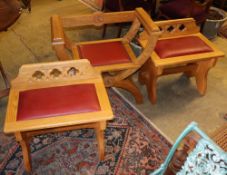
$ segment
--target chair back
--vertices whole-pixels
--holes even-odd
[[[22,66],[19,70],[18,76],[12,82],[12,88],[15,90],[20,91],[32,89],[51,87],[62,86],[81,83],[87,81],[91,80],[93,81],[97,79],[101,79],[101,75],[91,66],[89,61],[85,59],[81,60],[72,60],[61,62],[40,63],[36,64],[27,64]]]

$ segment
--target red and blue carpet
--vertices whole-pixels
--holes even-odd
[[[119,174],[144,175],[149,173],[156,169],[162,163],[166,156],[171,145],[169,141],[152,125],[145,119],[143,115],[124,99],[115,91],[111,89],[108,92],[113,110],[115,115],[115,119],[109,122],[105,134],[106,147],[105,148],[105,160],[100,162],[98,159],[97,148],[97,144],[94,131],[90,129],[75,130],[75,131],[43,135],[40,135],[33,138],[30,144],[33,174],[42,175],[73,175],[71,174],[80,175],[104,175]],[[7,136],[0,132],[0,175],[13,175],[11,174],[21,175],[25,173],[24,170],[21,148],[15,140],[13,136]]]

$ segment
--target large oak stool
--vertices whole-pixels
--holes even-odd
[[[193,76],[196,80],[197,88],[200,94],[203,95],[205,94],[207,86],[207,77],[209,69],[215,66],[215,64],[218,58],[224,55],[215,45],[206,38],[199,32],[199,28],[196,26],[195,21],[191,18],[186,18],[188,19],[171,20],[155,22],[163,33],[157,43],[153,53],[150,56],[150,58],[140,71],[139,76],[139,81],[147,86],[147,89],[151,103],[155,104],[157,99],[156,94],[156,88],[157,78],[163,75],[178,73],[182,72],[189,77]],[[139,40],[142,46],[145,47],[147,42],[146,36],[146,32],[143,32],[140,37]]]
[[[148,60],[155,46],[157,40],[160,34],[159,28],[154,23],[147,13],[141,8],[137,8],[133,11],[116,12],[108,13],[96,12],[92,14],[85,15],[65,16],[66,17],[55,15],[51,17],[52,41],[52,45],[59,59],[59,60],[78,59],[88,58],[95,69],[102,73],[104,81],[106,87],[117,87],[129,91],[134,96],[137,103],[142,103],[143,99],[139,89],[132,80],[131,77],[135,72],[139,70],[144,63]],[[75,42],[67,37],[65,30],[72,28],[75,29],[86,27],[97,26],[114,23],[123,23],[126,22],[131,23],[131,26],[127,33],[121,38],[79,42]],[[142,26],[147,33],[148,43],[138,57],[133,51],[131,47],[131,42],[136,36]],[[69,49],[72,54],[69,54]]]
[[[29,142],[32,136],[52,132],[58,132],[86,128],[91,128],[95,129],[97,139],[98,143],[99,157],[102,161],[104,158],[104,131],[106,127],[106,121],[114,118],[105,87],[101,75],[93,69],[88,60],[83,60],[45,63],[25,65],[20,68],[18,76],[15,80],[12,81],[12,86],[9,97],[7,111],[4,128],[4,133],[14,133],[17,141],[19,142],[22,148],[25,169],[27,172],[31,172],[30,154],[29,147]]]

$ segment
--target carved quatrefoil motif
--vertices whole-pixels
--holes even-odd
[[[177,28],[181,31],[184,31],[186,28],[187,27],[183,24],[182,24]]]
[[[175,29],[172,25],[168,27],[167,30],[169,32],[171,32]]]

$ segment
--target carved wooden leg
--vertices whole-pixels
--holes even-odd
[[[148,83],[149,77],[149,64],[148,66],[149,62],[146,62],[141,68],[138,75],[138,79],[141,85],[142,83],[142,85],[146,84],[147,81]]]
[[[25,170],[28,174],[29,173],[31,172],[30,155],[30,149],[29,144],[26,137],[22,134],[24,133],[16,132],[18,133],[15,133],[16,140],[20,143],[22,150],[23,157],[24,161]]]
[[[160,68],[155,67],[151,61],[150,60],[147,64],[147,65],[146,69],[143,70],[146,70],[143,74],[140,81],[141,81],[141,80],[145,82],[147,89],[148,96],[151,103],[154,104],[156,103],[157,99],[157,95],[156,91],[157,87],[157,81],[158,77],[162,74],[163,70]]]
[[[147,84],[147,89],[149,97],[149,101],[150,100],[152,104],[156,104],[157,100],[157,80],[158,76],[154,74],[152,75],[150,75],[149,80],[149,84]]]
[[[105,122],[100,122],[98,123],[96,128],[95,128],[97,140],[98,141],[99,157],[100,160],[104,160],[105,148],[104,132],[104,131],[106,127],[106,122],[104,121]]]
[[[198,68],[197,68],[195,76],[196,80],[197,88],[199,92],[201,95],[205,95],[207,87],[207,77],[209,69],[215,65],[216,61],[216,59],[208,59],[210,60],[201,61],[196,64],[198,64]]]
[[[130,78],[127,79],[115,82],[114,85],[116,87],[124,89],[128,91],[133,95],[135,99],[137,104],[141,104],[143,101],[143,97],[139,89],[138,88]]]

